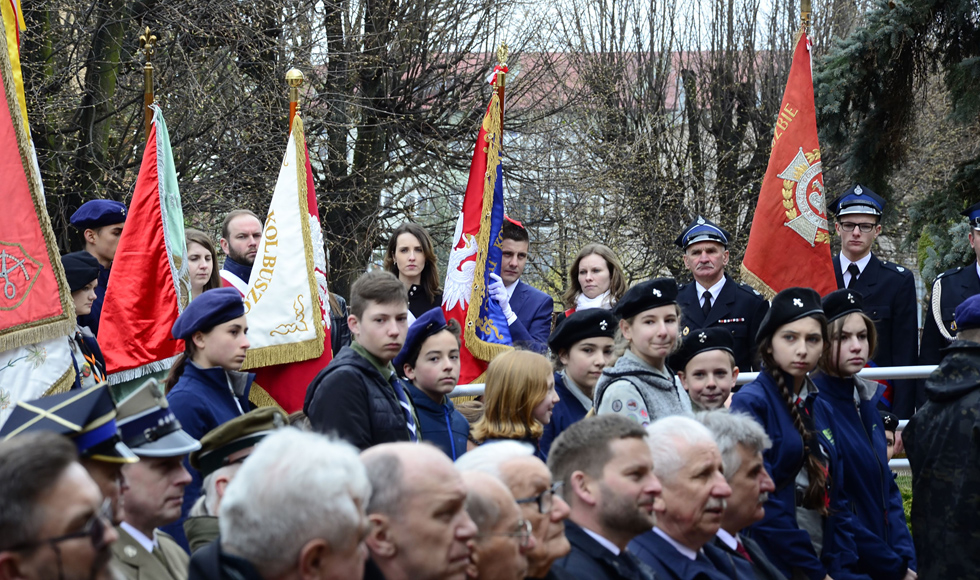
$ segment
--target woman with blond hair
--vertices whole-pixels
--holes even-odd
[[[626,292],[628,288],[622,266],[617,256],[608,246],[597,243],[591,243],[582,248],[569,269],[568,281],[569,287],[563,297],[566,311],[558,315],[556,325],[575,312],[592,308],[602,308],[610,311]]]
[[[483,417],[472,426],[472,437],[482,445],[503,440],[515,440],[532,443],[539,458],[546,461],[546,455],[540,450],[539,441],[546,425],[550,423],[553,409],[559,398],[555,390],[554,377],[551,364],[545,356],[533,352],[516,350],[499,355],[490,363],[486,373]]]

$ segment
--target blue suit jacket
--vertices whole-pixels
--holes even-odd
[[[715,567],[714,563],[703,554],[699,554],[696,560],[691,560],[680,552],[654,531],[650,530],[633,539],[629,545],[629,549],[642,561],[653,569],[658,580],[728,580],[728,577]]]
[[[752,563],[745,559],[742,555],[728,547],[720,538],[716,537],[704,547],[705,555],[714,563],[716,567],[732,580],[786,580],[785,576],[769,562],[762,550],[754,541],[746,537],[739,538],[744,547],[752,559]]]
[[[554,439],[572,424],[583,419],[588,411],[564,384],[561,372],[555,372],[554,376],[556,392],[560,399],[553,409],[550,423],[544,426],[543,434],[539,442],[541,452],[546,456]]]
[[[533,351],[543,353],[547,351],[547,341],[551,331],[554,302],[551,296],[519,280],[509,303],[517,319],[509,326],[513,345],[523,347]]]
[[[596,541],[571,520],[565,520],[565,534],[571,545],[571,550],[569,554],[557,560],[551,567],[563,569],[581,580],[654,580],[653,572],[646,565],[627,550],[617,556]]]

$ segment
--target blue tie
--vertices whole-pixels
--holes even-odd
[[[393,387],[405,414],[407,426],[410,436],[411,442],[417,442],[418,438],[416,426],[411,407],[406,392],[399,379],[392,373],[390,381]]]

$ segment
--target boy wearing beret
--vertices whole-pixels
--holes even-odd
[[[93,256],[98,262],[98,284],[95,291],[97,296],[91,307],[91,312],[80,317],[80,325],[89,327],[97,337],[102,307],[111,267],[127,215],[127,208],[123,203],[112,200],[90,200],[82,205],[70,218],[70,222],[82,235],[84,246],[84,251]]]
[[[96,290],[98,286],[99,270],[100,265],[92,255],[86,252],[76,252],[64,255],[61,259],[75,307],[77,319],[76,331],[69,339],[75,371],[75,382],[73,388],[86,388],[94,386],[105,380],[105,361],[93,332],[82,323],[83,318],[90,313],[97,296]]]
[[[735,363],[734,342],[731,334],[723,327],[711,327],[692,331],[684,338],[679,350],[669,358],[669,364],[672,369],[676,369],[677,375],[691,400],[692,408],[695,412],[716,410],[724,407],[735,385],[739,370]]]

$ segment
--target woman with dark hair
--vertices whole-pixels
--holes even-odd
[[[426,229],[417,224],[409,222],[398,227],[393,233],[387,245],[383,266],[385,270],[396,275],[409,291],[409,324],[426,312],[442,305],[442,293],[437,262],[432,240]]]
[[[564,318],[575,312],[592,308],[602,308],[610,311],[626,292],[628,288],[621,263],[613,251],[607,245],[592,243],[582,248],[570,267],[568,278],[569,287],[563,297],[564,304],[567,310],[559,314],[555,324],[560,323]]]
[[[63,267],[75,307],[76,315],[80,317],[90,313],[97,296],[95,290],[98,284],[99,263],[95,257],[83,250],[61,256]],[[105,361],[95,336],[89,328],[76,321],[75,335],[68,337],[75,370],[75,381],[72,389],[93,387],[106,380]]]
[[[198,297],[202,292],[222,287],[217,265],[217,256],[215,246],[210,237],[202,231],[191,228],[185,229],[186,257],[190,275],[191,287],[191,299]]]

